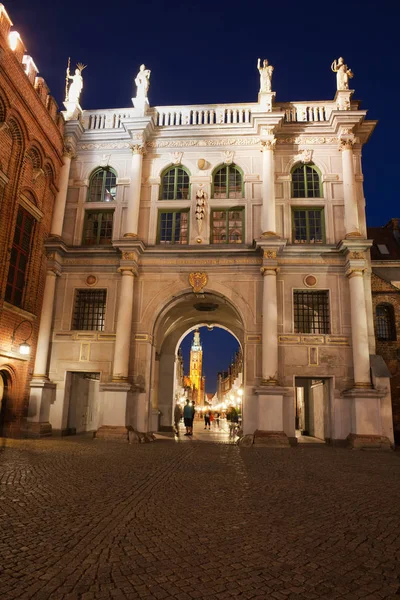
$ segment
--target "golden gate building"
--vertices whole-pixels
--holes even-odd
[[[65,156],[50,237],[47,241],[47,279],[28,417],[29,433],[38,435],[52,427],[53,433],[94,431],[98,437],[128,439],[128,431],[150,432],[171,427],[177,351],[184,335],[202,325],[220,326],[231,332],[240,343],[243,355],[243,415],[244,443],[286,446],[296,441],[296,429],[333,444],[388,447],[393,440],[390,388],[386,374],[370,356],[376,354],[370,283],[371,272],[366,225],[361,153],[375,126],[348,89],[338,89],[333,101],[281,102],[263,84],[256,103],[177,106],[149,106],[147,88],[133,100],[134,107],[115,110],[82,110],[77,100],[66,102]]]

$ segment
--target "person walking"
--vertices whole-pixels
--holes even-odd
[[[220,413],[218,412],[216,412],[214,416],[216,425],[219,430]]]
[[[209,410],[205,410],[207,411],[204,414],[204,425],[205,423],[204,429],[206,430],[208,426],[208,430],[210,430],[210,416],[211,414]]]
[[[188,435],[193,435],[193,424],[195,417],[196,411],[195,407],[195,403],[196,402],[192,401],[192,414],[191,423],[190,434]]]
[[[176,402],[174,409],[174,420],[175,432],[178,436],[179,434],[179,427],[180,421],[182,417],[182,410],[178,402]]]
[[[189,399],[186,399],[186,404],[183,411],[184,423],[186,430],[185,436],[189,436],[192,435],[193,427],[194,408],[193,407],[190,403]]]

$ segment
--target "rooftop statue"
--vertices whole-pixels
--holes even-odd
[[[272,75],[274,70],[274,67],[268,64],[268,60],[266,58],[263,62],[263,66],[261,68],[261,60],[262,59],[258,58],[257,68],[258,68],[260,75],[260,93],[271,92]]]
[[[148,69],[146,69],[144,64],[142,64],[138,73],[135,79],[135,83],[137,87],[137,91],[136,96],[137,99],[147,99],[148,92],[150,85],[150,77],[151,71]]]
[[[83,87],[83,81],[82,72],[86,66],[81,63],[78,63],[73,76],[70,75],[70,59],[68,59],[68,63],[66,75],[66,90],[65,101],[68,102],[79,103],[80,97]],[[70,79],[72,82],[68,88],[68,83]]]
[[[344,63],[343,57],[339,57],[338,61],[334,60],[331,66],[331,70],[337,74],[337,90],[349,90],[349,79],[353,78],[354,75],[350,68]]]

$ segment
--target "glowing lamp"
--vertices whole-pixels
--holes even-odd
[[[17,47],[18,43],[18,40],[20,40],[20,36],[18,32],[17,31],[13,31],[9,33],[8,42],[9,40],[9,45],[12,51],[15,51]]]
[[[31,350],[31,348],[30,346],[26,341],[19,346],[19,351],[21,355],[29,355]]]

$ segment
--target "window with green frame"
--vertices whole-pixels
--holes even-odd
[[[114,170],[108,167],[103,168],[99,168],[94,171],[90,177],[87,201],[90,202],[110,202],[115,200],[117,185],[116,187],[117,176]]]
[[[82,245],[110,245],[112,241],[113,217],[115,211],[86,211],[83,236]]]
[[[243,243],[244,237],[244,208],[240,207],[238,208],[234,208],[219,210],[213,210],[211,213],[211,243],[218,244],[238,244]]]
[[[292,211],[293,235],[293,244],[325,244],[324,208],[293,208]]]
[[[213,179],[213,185],[212,196],[216,199],[234,199],[241,198],[244,196],[242,171],[235,165],[231,164],[229,165],[224,165],[220,167],[214,172]]]
[[[159,211],[158,220],[158,226],[157,243],[166,245],[179,244],[188,244],[189,228],[189,209],[181,211],[170,210],[166,211]]]
[[[161,179],[160,200],[190,200],[190,174],[186,169],[180,166],[171,166],[163,174]]]
[[[292,198],[318,198],[322,197],[322,192],[320,176],[319,172],[314,165],[309,165],[303,164],[294,167],[292,171]]]

